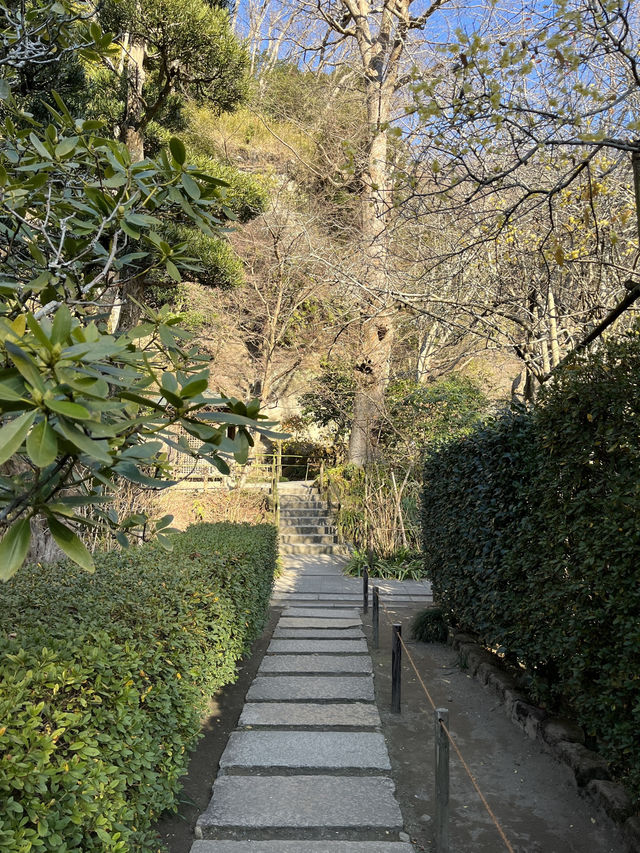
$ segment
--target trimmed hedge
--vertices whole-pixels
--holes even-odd
[[[198,737],[207,700],[217,689],[235,679],[237,663],[264,626],[275,568],[277,533],[272,525],[223,524],[194,526],[176,538],[171,554],[153,545],[103,555],[93,577],[66,563],[26,568],[0,589],[0,849],[9,853],[36,851],[157,851],[148,827],[163,810],[173,808],[190,749]]]
[[[636,332],[562,371],[532,412],[506,414],[442,448],[426,459],[422,521],[427,574],[432,578],[435,594],[450,620],[523,663],[533,677],[533,688],[539,700],[573,714],[618,770],[640,795],[640,489],[640,337]]]

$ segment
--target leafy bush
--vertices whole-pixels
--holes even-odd
[[[272,583],[276,553],[276,530],[270,525],[195,525],[176,538],[172,555],[153,545],[102,555],[94,577],[71,565],[32,566],[3,586],[0,631],[0,802],[0,848],[5,851],[100,851],[155,850],[149,835],[149,824],[160,812],[173,807],[189,751],[197,739],[207,696],[235,678],[236,664],[263,626]]]
[[[411,637],[416,640],[427,643],[444,642],[447,638],[447,627],[444,620],[442,610],[439,608],[430,607],[421,611],[413,618],[411,625]]]
[[[424,561],[421,553],[405,548],[399,548],[389,557],[384,557],[374,554],[370,565],[366,551],[355,550],[344,571],[346,575],[361,577],[366,566],[370,578],[392,579],[399,580],[421,580],[424,576]]]
[[[426,566],[446,615],[521,661],[534,676],[534,689],[541,700],[572,712],[607,756],[640,792],[640,587],[638,575],[640,492],[640,335],[636,332],[562,371],[532,412],[505,416],[447,446],[426,460],[423,515],[423,531]]]

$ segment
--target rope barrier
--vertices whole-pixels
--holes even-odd
[[[478,783],[463,756],[457,744],[444,721],[438,720],[469,778],[506,848],[509,853],[515,852],[496,816],[480,788]],[[433,710],[436,711],[436,705],[401,635],[399,639],[416,676]],[[390,626],[392,625],[390,614],[380,595],[379,602],[385,615],[385,619]]]

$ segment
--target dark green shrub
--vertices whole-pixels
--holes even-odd
[[[430,607],[421,611],[416,615],[412,621],[410,630],[412,638],[421,642],[429,643],[444,642],[447,638],[447,628],[441,608]]]
[[[157,850],[149,836],[149,824],[162,811],[173,807],[189,752],[196,740],[208,696],[235,677],[236,663],[260,631],[266,615],[276,558],[276,531],[271,525],[195,525],[179,536],[170,555],[154,545],[102,555],[93,577],[67,564],[30,567],[1,588],[0,657],[0,848],[4,851],[100,851]]]
[[[423,513],[423,537],[427,570],[447,619],[479,634],[489,645],[498,645],[528,668],[539,700],[573,713],[605,754],[640,794],[640,525],[640,336],[636,333],[605,345],[600,351],[561,371],[532,412],[504,416],[433,454],[426,460]]]

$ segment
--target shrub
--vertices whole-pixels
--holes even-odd
[[[411,625],[411,637],[415,640],[427,643],[444,642],[447,638],[447,628],[440,608],[431,607],[420,611],[413,619]]]
[[[154,545],[101,555],[93,577],[70,565],[31,566],[0,590],[3,617],[0,626],[0,802],[0,849],[8,851],[101,851],[154,850],[148,827],[159,812],[173,807],[187,761],[187,752],[197,739],[208,696],[235,678],[236,663],[263,627],[276,558],[276,530],[270,525],[196,525],[177,537],[171,555]]]
[[[534,411],[502,417],[434,453],[426,461],[422,523],[427,571],[447,617],[480,635],[488,645],[498,645],[529,669],[538,698],[573,713],[615,766],[640,794],[640,587],[638,575],[640,492],[640,336],[636,333],[606,344],[601,350],[561,371]]]

